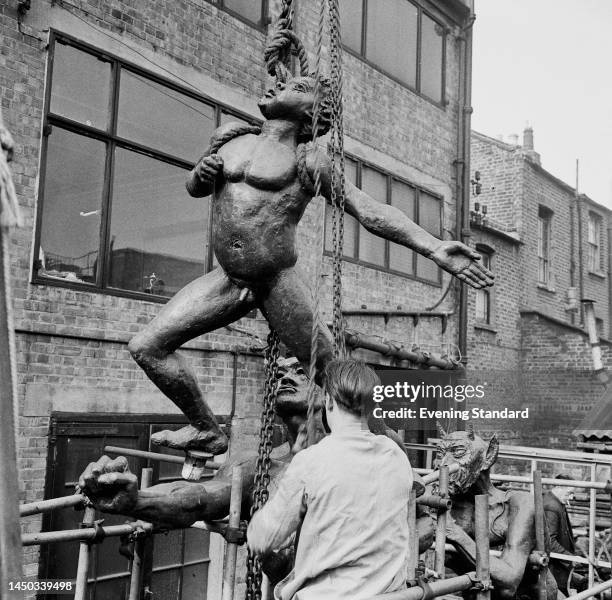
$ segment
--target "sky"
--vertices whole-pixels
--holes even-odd
[[[612,209],[612,0],[475,0],[476,21],[474,25],[473,52],[472,129],[493,137],[502,134],[507,142],[510,134],[517,133],[521,144],[524,127],[528,124],[533,127],[535,150],[540,153],[543,168],[574,187],[576,182],[576,158],[579,162],[578,190],[595,201]],[[483,187],[489,186],[483,172]]]

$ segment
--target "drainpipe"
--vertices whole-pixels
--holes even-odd
[[[472,69],[472,28],[475,18],[473,0],[468,0],[469,8],[469,15],[467,24],[463,30],[461,57],[462,72],[459,84],[459,124],[457,140],[458,144],[458,155],[455,162],[456,168],[456,195],[457,199],[456,218],[456,229],[457,235],[462,242],[468,244],[471,236],[469,217],[470,180],[469,174],[470,164],[471,116],[473,111],[471,103]],[[468,286],[462,282],[459,293],[459,302],[458,345],[464,363],[467,358],[468,298]]]
[[[576,197],[570,200],[570,207],[569,205],[570,213],[570,288],[575,288],[575,272],[576,268],[575,251],[575,214]],[[575,324],[575,311],[571,311],[570,315],[571,325]],[[568,305],[569,303],[569,291],[568,293]],[[608,235],[610,235],[610,230],[608,230]]]
[[[594,308],[594,301],[589,299],[582,299],[581,301],[583,309],[585,328],[588,334],[591,348],[593,367],[594,371],[599,374],[603,372],[603,366],[601,350],[597,329]]]
[[[583,200],[579,194],[577,194],[576,201],[577,212],[578,244],[578,267],[579,271],[578,275],[579,289],[579,296],[581,300],[584,298],[584,273],[583,230],[582,232],[583,226],[582,222],[583,218],[582,209]],[[584,305],[582,305],[580,318],[582,323],[584,323]]]
[[[612,223],[608,215],[607,233],[608,249],[608,296],[607,300],[608,308],[608,334],[609,338],[612,338]]]

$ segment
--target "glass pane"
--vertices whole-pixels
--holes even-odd
[[[262,4],[262,0],[222,0],[225,7],[239,14],[253,23],[259,24],[261,20]]]
[[[118,147],[115,159],[115,174],[111,226],[109,286],[170,297],[186,284],[204,273],[204,264],[208,227],[208,203],[189,197],[185,189],[186,170]]]
[[[361,54],[361,40],[362,28],[363,6],[361,0],[340,0],[339,4],[340,22],[341,27],[342,43],[350,49]]]
[[[356,218],[345,212],[344,219],[344,233],[343,256],[354,258],[356,257],[356,234],[359,224]],[[329,251],[333,251],[333,232],[332,209],[331,205],[326,204],[325,243],[325,250]],[[349,158],[345,158],[345,181],[355,185],[357,178],[357,162]]]
[[[392,193],[391,204],[399,209],[411,219],[414,220],[415,216],[415,189],[404,183],[393,179],[392,184]],[[395,243],[390,243],[389,268],[408,274],[413,274],[413,251],[405,247]]]
[[[422,18],[421,59],[421,92],[435,101],[442,102],[443,45],[444,43],[444,28],[423,13]]]
[[[103,61],[92,55],[62,43],[55,43],[54,52],[50,112],[60,115],[96,128],[105,130],[107,128],[109,109],[111,64]]]
[[[431,260],[426,258],[421,255],[417,254],[417,277],[433,282],[439,282],[440,274],[440,270],[438,266]]]
[[[151,591],[153,595],[152,598],[162,600],[179,598],[180,583],[179,570],[175,569],[176,570],[165,571],[152,574],[151,581]]]
[[[208,145],[215,126],[214,108],[197,100],[126,70],[122,70],[121,75],[117,132],[119,136],[194,162],[201,156]]]
[[[178,563],[182,563],[182,557],[184,530],[171,530],[166,535],[155,535],[153,557],[153,568],[173,565]]]
[[[105,143],[77,135],[54,126],[48,139],[45,182],[39,257],[41,265],[40,275],[75,282],[94,283],[97,271],[105,156]]]
[[[207,598],[208,563],[204,563],[185,567],[183,570],[182,600],[203,600]]]
[[[417,37],[418,9],[407,0],[378,0],[368,4],[366,44],[366,57],[394,77],[411,86],[416,86]]]
[[[185,536],[184,562],[191,562],[203,559],[208,558],[209,554],[209,544],[210,534],[206,531],[198,529],[185,529]]]
[[[359,260],[382,266],[385,266],[385,240],[367,231],[364,227],[360,227],[359,252]],[[386,203],[387,199],[387,177],[382,173],[373,169],[364,166],[362,170],[362,190],[381,203]]]
[[[235,122],[246,125],[250,124],[245,120],[230,113],[224,112],[226,111],[221,111],[220,126],[230,122]]]
[[[441,201],[425,192],[421,191],[419,195],[419,225],[428,232],[437,237],[441,237]]]
[[[117,580],[112,580],[100,582],[95,585],[95,596],[90,596],[94,600],[116,600],[126,598],[129,590],[129,578],[125,577]],[[94,585],[90,584],[87,588],[92,589]]]

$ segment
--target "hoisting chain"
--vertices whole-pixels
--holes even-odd
[[[274,428],[276,394],[278,370],[278,360],[280,352],[280,341],[276,332],[271,328],[268,338],[268,342],[265,355],[266,365],[266,375],[264,389],[263,409],[261,419],[258,454],[256,465],[251,508],[251,517],[267,500],[269,494],[268,490],[270,479],[270,455],[272,448],[272,440]],[[247,558],[246,600],[261,600],[261,594],[262,572],[261,563],[258,557],[249,551]]]
[[[278,360],[280,353],[280,340],[275,330],[271,326],[265,356],[266,363],[264,393],[257,461],[252,495],[251,516],[267,501],[269,493],[270,472],[272,441],[274,426],[278,368]],[[292,0],[283,0],[282,9],[275,32],[264,54],[268,72],[276,76],[278,81],[285,81],[289,62],[289,55],[292,44],[297,48],[301,71],[308,73],[307,57],[303,46],[291,30],[293,18],[292,7]],[[260,559],[249,550],[247,556],[246,600],[261,600],[262,567]]]
[[[345,180],[345,166],[343,130],[342,76],[340,22],[338,0],[328,0],[329,19],[331,88],[332,98],[332,115],[330,149],[331,175],[331,189],[333,237],[333,322],[332,329],[334,341],[334,351],[336,357],[343,357],[345,353],[345,339],[342,309],[342,261],[344,238]]]

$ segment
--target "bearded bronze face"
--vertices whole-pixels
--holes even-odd
[[[437,453],[435,464],[436,468],[443,466],[451,466],[459,463],[459,470],[449,476],[449,491],[450,497],[465,494],[477,480],[481,472],[488,471],[495,462],[498,456],[499,444],[495,435],[487,442],[475,435],[472,426],[466,431],[459,431],[448,434],[444,433],[438,444]]]

